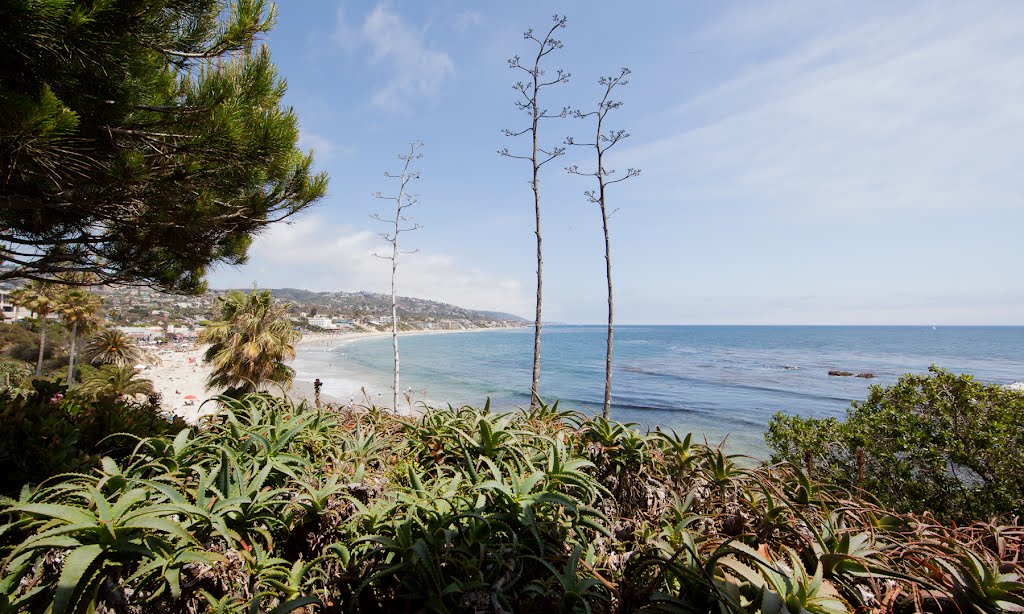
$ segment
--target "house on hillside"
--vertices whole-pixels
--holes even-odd
[[[11,300],[10,293],[14,288],[0,288],[0,313],[2,317],[0,320],[7,321],[15,321],[35,316],[32,311],[16,304]],[[47,315],[47,320],[56,320],[60,318],[55,312]]]
[[[314,327],[331,330],[335,329],[336,327],[332,319],[326,316],[312,316],[307,319],[307,325]]]
[[[123,332],[130,338],[142,341],[153,341],[164,336],[164,329],[160,326],[141,327],[125,326],[118,326],[117,329]]]

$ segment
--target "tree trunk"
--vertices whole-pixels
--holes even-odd
[[[67,382],[68,386],[74,385],[74,378],[75,360],[77,336],[78,320],[74,319],[71,334],[71,340],[69,354],[69,360]]]
[[[602,215],[605,246],[608,312],[606,359],[605,372],[605,389],[603,411],[603,416],[606,420],[610,418],[610,412],[612,381],[612,363],[614,316],[613,301],[612,267],[610,253],[610,243],[608,227],[608,221],[604,201],[604,186],[601,185],[601,211]]]
[[[40,335],[40,344],[36,370],[35,376],[42,376],[42,370],[45,346],[46,334],[46,319],[45,314],[40,314],[40,326],[41,330]]]
[[[603,156],[604,152],[601,146],[601,137],[604,115],[606,108],[603,100],[598,113],[597,130],[595,145],[597,157],[597,176],[599,187],[597,202],[600,208],[604,238],[607,290],[608,314],[605,369],[605,388],[602,414],[604,419],[610,419],[612,379],[613,330],[614,326],[613,291],[609,233],[605,194],[605,177],[603,165]]]
[[[392,245],[392,253],[390,257],[380,256],[391,261],[392,265],[391,278],[391,308],[393,352],[394,362],[392,408],[397,414],[399,408],[398,404],[400,385],[400,361],[398,335],[397,290],[397,270],[399,255],[399,235],[403,232],[419,228],[419,224],[413,224],[408,228],[402,229],[402,223],[412,221],[402,215],[403,210],[416,204],[417,198],[413,195],[406,195],[405,191],[409,181],[420,176],[417,172],[410,173],[409,168],[411,162],[419,157],[416,153],[416,148],[423,144],[417,141],[411,144],[409,154],[405,156],[399,156],[405,163],[401,174],[396,176],[385,173],[386,176],[400,179],[400,185],[397,197],[386,199],[395,201],[395,214],[393,222],[393,234],[388,236],[387,232],[381,236]],[[374,219],[385,222],[380,216],[372,215]],[[378,193],[377,198],[385,198]]]
[[[535,326],[531,396],[531,408],[536,407],[539,400],[540,354],[541,350],[542,314],[542,270],[543,266],[542,249],[542,239],[540,221],[539,192],[535,186],[535,201],[537,252],[537,274],[536,297]],[[537,181],[535,171],[534,186]]]
[[[398,252],[397,239],[397,233],[399,225],[399,218],[396,214],[396,236],[393,245],[391,289],[392,330],[394,361],[393,400],[393,410],[398,413],[399,378],[400,364],[399,357],[398,334],[397,300],[396,291],[396,279]]]
[[[535,227],[537,254],[537,274],[535,324],[531,397],[530,405],[531,409],[537,407],[539,402],[539,388],[542,318],[542,272],[543,266],[539,184],[539,167],[537,159],[538,146],[537,139],[539,112],[537,105],[539,66],[535,66],[534,77],[534,85],[532,133],[532,147],[533,173],[532,186],[535,198]]]

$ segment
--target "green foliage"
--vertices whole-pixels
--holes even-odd
[[[37,363],[35,372],[37,376],[43,374],[43,362],[45,357],[47,324],[46,316],[59,309],[60,303],[61,288],[53,284],[40,281],[34,281],[18,288],[11,293],[11,297],[14,303],[30,310],[38,315],[40,336],[38,347]]]
[[[34,372],[39,352],[41,327],[44,323],[35,318],[13,324],[0,325],[7,328],[22,331],[11,335],[7,337],[11,342],[3,352],[15,360],[32,363]],[[45,320],[46,330],[44,350],[43,374],[50,374],[66,362],[63,355],[66,348],[65,331],[61,325],[51,320]]]
[[[5,383],[0,385],[8,385],[16,389],[26,383],[31,377],[33,373],[33,367],[30,363],[20,360],[4,359],[0,361],[0,382]]]
[[[35,378],[28,390],[0,389],[0,423],[3,427],[0,437],[0,466],[5,467],[0,480],[0,493],[16,492],[24,484],[36,484],[61,473],[85,471],[94,464],[99,455],[118,456],[127,452],[123,438],[109,436],[116,433],[126,433],[138,436],[149,436],[176,432],[185,426],[179,419],[171,422],[156,413],[155,408],[147,404],[118,402],[111,398],[89,401],[69,394],[63,383]]]
[[[285,313],[286,306],[275,302],[269,290],[254,290],[248,294],[237,291],[230,291],[220,299],[220,319],[212,323],[202,332],[199,343],[209,344],[203,359],[214,367],[207,384],[208,389],[226,389],[226,394],[234,396],[263,389],[268,382],[290,387],[295,372],[283,362],[295,356],[294,344],[301,338],[301,334],[293,328]]]
[[[286,88],[259,39],[272,28],[276,9],[266,1],[162,0],[15,0],[5,3],[0,28],[0,173],[4,178],[0,223],[5,233],[4,259],[18,266],[2,276],[50,278],[68,271],[93,272],[102,281],[145,281],[173,291],[201,292],[206,268],[215,262],[242,263],[252,236],[273,223],[306,209],[326,192],[326,176],[312,172],[312,157],[298,150],[297,116],[281,102]]]
[[[0,323],[0,352],[5,356],[21,361],[34,361],[38,348],[38,335],[33,333],[29,328],[26,321],[14,323]]]
[[[75,390],[75,393],[99,399],[130,399],[140,395],[150,395],[155,391],[152,382],[147,379],[140,378],[134,368],[130,366],[120,366],[112,364],[104,364],[98,368],[88,367],[83,368],[82,384]]]
[[[100,323],[99,314],[102,304],[100,297],[78,288],[74,288],[64,292],[59,307],[65,325],[70,331],[70,343],[67,380],[69,385],[74,383],[76,371],[75,367],[78,351],[78,338],[81,333],[97,328]]]
[[[219,399],[222,408],[197,429],[183,429],[175,435],[140,438],[119,458],[101,458],[91,470],[24,491],[0,504],[0,587],[10,610],[51,611],[120,610],[133,611],[287,612],[310,605],[318,611],[470,611],[603,612],[636,610],[702,612],[998,611],[1024,604],[1018,553],[1024,541],[1024,528],[1015,523],[944,527],[916,517],[890,514],[840,490],[815,484],[800,470],[787,465],[742,468],[720,451],[668,432],[641,433],[627,426],[543,406],[511,415],[472,408],[428,410],[413,420],[375,410],[320,410],[261,394]]]
[[[96,334],[87,345],[83,356],[86,360],[94,364],[124,366],[132,367],[143,359],[143,353],[141,349],[126,333],[117,329],[106,329]]]
[[[1024,459],[1019,452],[1024,444],[1024,395],[993,385],[980,384],[967,375],[955,375],[932,366],[929,376],[906,375],[890,387],[873,386],[866,402],[854,402],[845,420],[805,418],[776,414],[765,437],[778,459],[811,466],[814,475],[849,488],[863,489],[888,508],[903,512],[930,512],[941,518],[965,522],[1002,514],[1022,514],[1024,498]]]

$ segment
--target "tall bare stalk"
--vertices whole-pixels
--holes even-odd
[[[610,98],[615,87],[628,84],[626,77],[631,73],[627,68],[623,68],[617,77],[602,77],[598,82],[606,89],[595,111],[587,112],[575,111],[574,116],[578,118],[596,118],[596,128],[593,142],[579,143],[571,138],[566,139],[566,144],[593,148],[596,156],[596,169],[592,172],[582,172],[577,165],[565,169],[571,174],[595,177],[598,189],[585,191],[585,195],[590,202],[598,205],[601,214],[604,239],[607,289],[608,319],[607,326],[605,372],[605,388],[602,417],[609,419],[612,389],[612,365],[614,318],[614,307],[609,222],[610,214],[607,207],[606,190],[610,185],[624,181],[639,174],[639,169],[629,168],[624,176],[614,179],[609,179],[616,171],[605,168],[605,154],[612,147],[630,135],[623,130],[606,131],[604,122],[608,112],[619,107],[623,104]]]
[[[503,156],[530,161],[532,173],[531,185],[533,190],[535,210],[535,229],[537,253],[537,273],[535,327],[531,398],[531,407],[535,407],[539,399],[538,393],[540,372],[540,350],[542,322],[543,270],[539,175],[541,167],[565,153],[564,147],[554,147],[545,150],[538,145],[538,131],[541,120],[565,117],[569,110],[564,109],[558,113],[550,113],[540,106],[540,93],[545,87],[568,82],[570,75],[559,68],[550,80],[544,80],[545,71],[541,67],[541,63],[548,54],[563,47],[561,41],[553,37],[556,31],[566,27],[566,17],[554,15],[552,26],[543,38],[537,37],[531,28],[524,33],[524,38],[537,45],[532,64],[524,65],[518,55],[507,61],[511,69],[524,71],[528,76],[527,80],[517,82],[513,87],[523,97],[515,102],[517,108],[527,113],[530,118],[530,126],[518,131],[506,129],[502,132],[507,136],[515,137],[529,134],[531,139],[530,155],[514,155],[506,147],[498,152]]]
[[[400,363],[398,337],[397,286],[397,270],[400,253],[414,253],[416,252],[400,252],[399,247],[399,237],[401,233],[415,230],[423,227],[404,215],[404,211],[418,203],[418,196],[408,193],[408,184],[414,179],[418,179],[420,175],[419,171],[410,171],[411,162],[422,157],[417,151],[423,144],[419,140],[410,144],[409,153],[397,156],[403,163],[402,171],[397,175],[385,171],[385,177],[399,180],[399,188],[397,196],[386,196],[379,192],[374,194],[375,198],[395,202],[394,219],[386,219],[379,214],[371,214],[372,218],[392,226],[389,232],[380,233],[381,237],[392,246],[390,255],[373,254],[391,262],[391,308],[394,366],[393,393],[393,410],[398,412],[398,404],[400,369]]]

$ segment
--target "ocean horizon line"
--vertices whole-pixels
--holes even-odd
[[[822,324],[754,324],[728,323],[622,323],[616,322],[613,326],[617,327],[738,327],[763,328],[921,328],[1024,328],[1024,323],[1018,324],[940,324],[936,323],[920,324],[842,324],[838,323]],[[605,327],[608,323],[542,323],[544,327],[553,326]],[[533,328],[531,323],[521,328]]]

